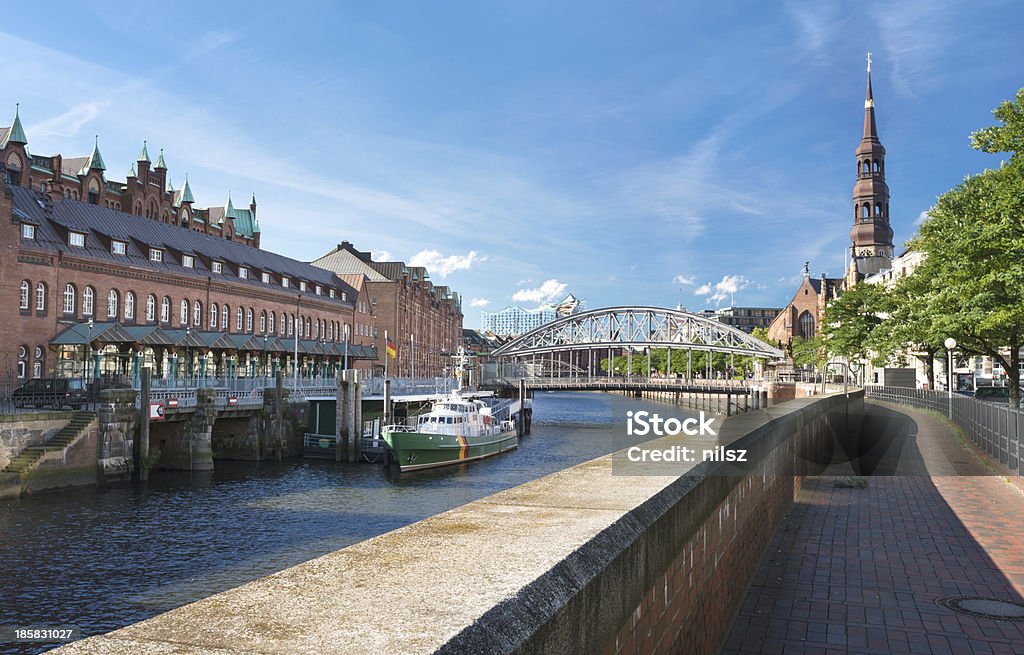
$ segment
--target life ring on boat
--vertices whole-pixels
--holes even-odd
[[[492,417],[488,415],[483,415],[483,420],[485,425],[491,425],[492,421]]]

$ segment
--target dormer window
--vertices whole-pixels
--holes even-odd
[[[240,266],[238,269],[238,277],[243,279],[247,279],[248,277],[248,270],[245,266]]]
[[[216,274],[220,274],[223,270],[223,266],[222,262],[214,261],[212,263],[212,272]]]
[[[194,257],[191,255],[182,255],[182,266],[189,268],[194,268]]]
[[[342,292],[342,293],[341,297],[342,301],[347,301],[347,292]]]
[[[22,224],[21,233],[22,238],[26,239],[35,240],[35,226],[30,224]]]
[[[126,242],[115,240],[111,242],[111,253],[117,255],[124,255],[126,252]]]
[[[315,288],[315,294],[318,295],[322,295],[322,286],[318,285]]]
[[[305,291],[307,290],[307,285],[305,281],[300,281],[300,291],[306,292]]]
[[[282,277],[282,287],[288,288],[290,285],[290,279],[287,277]]]
[[[336,293],[334,289],[332,288],[330,289],[329,290],[329,297],[333,299],[334,298],[336,297]]]
[[[269,284],[270,282],[270,274],[267,272],[263,272],[261,278],[262,282],[265,284]]]
[[[149,253],[149,257],[150,261],[157,262],[162,262],[162,254],[163,256],[162,250],[154,248],[150,248]]]
[[[73,231],[69,233],[68,240],[69,246],[80,247],[84,247],[85,243],[86,235],[83,233]]]

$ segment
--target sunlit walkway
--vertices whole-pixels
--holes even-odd
[[[1024,653],[1024,623],[958,613],[935,602],[952,596],[976,596],[1022,602],[1024,591],[1024,494],[984,467],[957,441],[945,423],[934,415],[901,406],[869,403],[865,431],[879,435],[881,448],[866,488],[835,486],[846,477],[809,477],[773,540],[733,626],[724,652],[748,654],[837,653]]]

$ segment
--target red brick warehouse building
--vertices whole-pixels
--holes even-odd
[[[330,375],[347,361],[351,367],[367,367],[379,357],[374,346],[351,343],[359,291],[329,271],[261,249],[255,197],[246,209],[235,209],[230,197],[224,207],[197,208],[187,179],[180,191],[171,188],[162,151],[154,167],[145,146],[124,183],[108,180],[97,142],[88,158],[32,155],[17,112],[11,128],[0,128],[0,215],[10,218],[0,224],[0,302],[3,329],[0,338],[0,375],[11,384],[32,376],[137,376],[141,366],[151,366],[155,377],[269,375],[280,369],[291,375]]]

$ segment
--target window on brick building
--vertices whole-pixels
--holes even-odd
[[[26,280],[22,280],[20,288],[20,296],[19,309],[27,311],[29,308],[30,282]]]
[[[260,319],[260,326],[259,331],[262,335],[267,333],[267,316],[265,310],[261,312]]]
[[[202,326],[202,306],[201,302],[197,300],[194,304],[193,309],[193,325],[198,328]]]
[[[236,311],[236,332],[242,332],[243,326],[243,311],[242,307],[238,307]]]
[[[253,330],[253,323],[254,313],[252,308],[248,308],[246,311],[246,332],[251,333]]]
[[[341,297],[342,301],[347,301],[347,292],[342,291]]]
[[[300,291],[306,292],[307,288],[307,283],[304,281],[300,281],[299,285],[300,287]]]
[[[69,232],[68,241],[69,245],[75,247],[84,247],[85,243],[86,235],[83,233],[75,232],[71,231],[73,232]]]
[[[18,378],[24,379],[26,375],[26,370],[27,346],[20,346],[18,353]]]
[[[332,299],[336,297],[336,291],[332,288],[330,288],[329,291],[329,297],[332,298]]]
[[[30,224],[22,224],[21,233],[22,238],[31,240],[35,239],[35,226]]]
[[[44,362],[44,351],[41,346],[37,346],[34,351],[33,373],[33,377],[38,379],[42,377]]]
[[[88,316],[90,317],[94,315],[95,296],[95,292],[93,288],[87,286],[83,291],[82,301],[83,299],[83,316]]]
[[[194,268],[194,257],[190,255],[182,255],[182,266],[189,268]]]
[[[126,242],[115,240],[111,242],[111,253],[118,255],[124,255],[126,252]]]
[[[76,291],[75,286],[69,283],[65,285],[64,296],[64,308],[63,310],[65,314],[76,314]]]
[[[146,305],[146,321],[151,322],[155,322],[156,318],[156,296],[151,294],[147,296]]]
[[[286,314],[282,312],[280,315],[279,327],[279,331],[281,335],[285,335],[286,331],[287,319]]]
[[[268,326],[267,330],[269,334],[273,335],[275,330],[275,316],[273,312],[270,312],[268,316]]]
[[[168,323],[170,314],[170,297],[164,296],[161,302],[161,310],[160,319],[161,323]]]
[[[318,285],[315,288],[315,294],[318,295],[322,295],[322,286]]]
[[[238,277],[243,279],[247,279],[248,277],[248,270],[246,267],[240,266],[238,270]]]
[[[216,303],[212,303],[210,307],[209,320],[209,329],[217,329],[218,313],[218,306]]]
[[[229,321],[230,311],[229,307],[226,303],[221,310],[221,321],[220,328],[224,331],[228,331],[229,327]]]
[[[212,261],[212,273],[218,274],[222,273],[223,269],[223,263],[216,261]]]
[[[129,291],[125,293],[124,302],[124,317],[125,321],[134,321],[135,317],[135,297],[134,293]]]
[[[116,319],[118,315],[119,296],[116,290],[111,289],[108,294],[107,317],[112,319]]]
[[[149,259],[154,262],[162,262],[162,250],[153,248],[149,249]]]
[[[42,282],[38,282],[36,289],[36,309],[37,313],[41,313],[45,312],[46,306],[46,285]]]
[[[295,327],[295,318],[292,314],[288,323],[288,337],[292,337],[294,333]]]
[[[290,279],[287,277],[282,277],[282,287],[288,288],[290,285]]]
[[[270,282],[270,274],[267,272],[263,272],[261,276],[261,279],[264,284],[269,284]]]
[[[309,318],[306,318],[305,323],[305,338],[309,339],[310,338],[311,330],[311,322]]]
[[[180,310],[179,323],[181,327],[187,327],[189,324],[189,302],[187,299],[183,299],[180,304]]]

